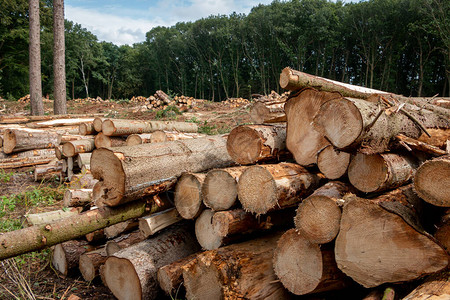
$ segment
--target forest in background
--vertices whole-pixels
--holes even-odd
[[[182,22],[170,27],[156,27],[147,32],[145,41],[131,45],[118,46],[108,42],[99,41],[97,37],[80,25],[65,20],[67,99],[91,97],[122,99],[140,95],[148,96],[161,89],[171,94],[185,95],[219,102],[230,97],[250,97],[252,93],[269,94],[271,90],[280,91],[278,81],[281,70],[287,66],[304,72],[354,84],[410,96],[450,96],[450,0],[372,0],[355,3],[332,2],[325,0],[292,0],[288,1],[274,1],[269,5],[255,6],[248,15],[238,14],[212,16],[192,22]],[[0,15],[0,96],[9,99],[16,99],[29,93],[28,76],[28,0],[2,0]],[[41,0],[41,43],[43,95],[52,96],[53,83],[52,22],[52,0]]]

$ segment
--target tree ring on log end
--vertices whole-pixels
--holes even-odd
[[[243,126],[239,126],[232,130],[229,135],[227,141],[227,150],[232,159],[236,162],[240,164],[251,164],[256,162],[260,155],[262,147],[262,141],[260,135],[254,130],[250,128]]]
[[[202,186],[202,194],[204,198],[204,202],[206,206],[216,211],[220,211],[229,209],[235,202],[237,197],[237,184],[235,178],[225,171],[224,170],[216,169],[217,170],[212,170],[207,173],[205,180]]]
[[[359,190],[363,192],[373,192],[378,190],[388,178],[388,168],[382,156],[378,154],[372,155],[366,155],[361,153],[357,153],[353,158],[350,163],[348,170],[348,174],[349,180],[352,185]]]
[[[72,143],[64,143],[62,147],[62,153],[67,157],[71,157],[75,156],[76,152],[75,147]]]
[[[179,179],[175,188],[175,194],[174,203],[176,208],[181,216],[185,219],[192,219],[198,216],[199,211],[202,205],[201,184],[195,175],[188,173],[183,173]]]
[[[103,271],[106,284],[113,294],[119,299],[142,299],[142,289],[139,277],[138,276],[133,265],[129,260],[112,256],[109,257],[104,265]]]
[[[16,138],[15,134],[13,130],[12,130],[9,129],[4,132],[3,141],[3,152],[7,154],[12,153],[16,145]]]
[[[209,250],[218,249],[222,244],[223,238],[219,234],[215,232],[214,228],[212,225],[212,219],[214,215],[213,211],[209,209],[205,209],[197,219],[195,223],[195,232],[197,239],[199,243],[204,249]]]
[[[86,255],[81,255],[80,258],[79,262],[79,266],[80,272],[81,272],[83,277],[86,281],[90,281],[94,279],[96,275],[96,272],[94,266],[90,257]]]
[[[108,119],[108,120],[103,121],[102,126],[102,133],[107,136],[109,136],[113,135],[116,130],[116,128],[113,121]]]
[[[318,153],[317,161],[317,165],[320,171],[324,174],[326,178],[334,180],[339,178],[345,175],[347,171],[350,162],[351,154],[346,152],[341,151],[337,149],[331,145],[329,145],[324,148]]]
[[[432,160],[425,163],[418,168],[414,179],[415,189],[418,195],[427,202],[433,205],[445,207],[450,207],[450,195],[449,191],[450,183],[450,164],[449,160]]]

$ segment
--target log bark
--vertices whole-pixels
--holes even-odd
[[[166,294],[171,296],[177,293],[183,282],[183,271],[182,267],[194,260],[196,255],[193,254],[186,257],[164,266],[158,269],[157,275],[157,279],[160,287]]]
[[[93,121],[92,120],[93,124],[94,130],[99,133],[100,132],[102,131],[102,124],[104,120],[106,120],[105,118],[97,117],[95,117]]]
[[[428,299],[437,300],[441,300],[450,299],[450,271],[446,270],[441,272],[431,275],[421,284],[404,298],[402,300],[424,300]]]
[[[139,230],[144,237],[146,238],[155,234],[165,228],[182,220],[183,219],[175,208],[170,208],[170,209],[153,214],[139,219]]]
[[[372,200],[353,197],[343,208],[340,230],[335,243],[335,255],[338,266],[343,272],[365,287],[374,287],[387,282],[399,282],[412,280],[445,268],[449,262],[449,257],[445,250],[436,243],[433,237],[423,231],[420,227],[417,215],[414,211],[420,201],[412,190],[411,186],[395,190]]]
[[[423,163],[417,170],[414,179],[414,186],[416,191],[421,198],[432,205],[446,207],[450,207],[450,155],[445,155]]]
[[[114,225],[109,226],[104,229],[105,234],[108,239],[111,239],[117,237],[123,233],[132,231],[138,228],[139,226],[139,221],[136,219],[131,219],[123,222],[118,223]]]
[[[145,240],[147,238],[142,235],[140,231],[132,231],[134,232],[127,233],[108,241],[105,245],[105,248],[108,256],[110,256],[117,252],[121,250],[129,247],[133,245],[141,242]]]
[[[79,134],[82,135],[95,135],[97,132],[94,127],[93,121],[91,122],[84,122],[80,124],[79,125]]]
[[[215,211],[220,211],[230,209],[237,201],[237,180],[242,173],[247,167],[242,166],[238,167],[234,167],[222,169],[215,169],[208,171],[204,180],[202,187],[202,195],[204,204]]]
[[[285,102],[274,102],[270,103],[260,102],[255,102],[250,108],[249,114],[252,121],[257,124],[270,123],[286,122],[286,115],[284,109]]]
[[[62,167],[62,162],[54,158],[52,161],[47,164],[43,165],[39,165],[34,168],[34,180],[37,181],[47,180],[52,179],[56,177],[61,177]]]
[[[107,259],[103,269],[105,280],[109,288],[118,299],[156,299],[159,290],[156,273],[159,268],[198,251],[198,246],[194,238],[187,228],[179,226],[174,226],[152,238],[115,253],[115,254]]]
[[[32,149],[34,150],[30,150],[8,154],[7,154],[0,152],[0,161],[7,159],[23,158],[30,157],[49,156],[54,158],[55,154],[55,150],[53,149]]]
[[[32,166],[38,165],[47,164],[54,160],[56,158],[52,155],[48,156],[49,155],[45,155],[43,156],[19,157],[13,158],[9,158],[1,159],[0,164],[0,169],[4,169],[17,168]]]
[[[122,136],[107,136],[103,133],[101,132],[96,135],[94,142],[96,148],[109,147],[118,147],[125,146],[127,145],[126,141],[126,137]]]
[[[287,148],[293,155],[297,163],[304,166],[315,164],[317,161],[317,153],[330,143],[325,138],[323,133],[319,131],[314,127],[312,122],[314,118],[319,111],[321,105],[331,99],[339,97],[337,93],[322,92],[312,89],[304,89],[297,94],[291,95],[292,97],[286,102],[285,109],[287,118],[286,141]]]
[[[86,241],[82,240],[70,240],[55,246],[52,252],[52,263],[53,267],[63,275],[66,276],[68,275],[70,271],[78,267],[80,256],[88,251],[92,251],[96,249],[96,247],[91,245]]]
[[[295,227],[300,234],[311,243],[322,244],[329,243],[335,239],[340,229],[341,209],[345,202],[343,199],[344,195],[348,193],[352,190],[350,186],[341,182],[333,181],[335,182],[330,182],[317,189],[313,194],[300,203],[295,218]]]
[[[92,203],[92,189],[67,189],[64,194],[63,201],[63,206],[66,207],[81,207],[89,205],[93,204]]]
[[[204,208],[202,197],[202,187],[206,174],[198,173],[183,173],[179,179],[176,185],[174,195],[174,203],[177,210],[183,219],[193,219],[199,216]]]
[[[320,176],[311,173],[299,165],[291,163],[281,163],[276,165],[257,165],[248,167],[242,174],[239,179],[238,186],[238,197],[244,209],[258,215],[266,213],[271,210],[284,208],[299,202],[310,194],[319,186]]]
[[[107,260],[108,256],[106,252],[105,247],[102,247],[93,251],[87,252],[81,255],[79,261],[79,269],[81,273],[84,280],[89,282],[93,280],[98,276],[99,276],[99,272],[100,266],[104,264]]]
[[[213,168],[227,167],[232,165],[233,163],[226,150],[226,139],[222,136],[211,136],[211,137],[161,143],[137,145],[131,147],[105,148],[94,150],[91,159],[91,171],[95,178],[100,179],[101,187],[98,192],[94,191],[94,199],[103,198],[106,205],[114,206],[138,199],[147,194],[156,194],[173,186],[178,176],[185,172],[201,172]]]
[[[345,175],[350,164],[351,154],[337,149],[331,145],[326,146],[326,147],[319,151],[317,158],[317,165],[321,173],[327,178],[333,180],[337,179]]]
[[[190,132],[197,132],[198,128],[197,124],[193,123],[182,122],[168,121],[149,121],[133,120],[113,119],[109,119],[102,122],[102,132],[107,136],[120,136],[132,134],[150,133],[159,130],[171,131]]]
[[[235,244],[198,254],[195,260],[183,267],[183,278],[186,289],[186,299],[288,299],[291,297],[287,291],[278,280],[273,270],[272,258],[277,241],[281,234],[280,233],[238,244]]]
[[[28,214],[24,215],[25,220],[24,224],[26,227],[42,225],[42,224],[46,224],[66,218],[78,215],[81,211],[81,210],[77,208],[73,208],[68,210],[63,210],[63,209],[45,212],[40,213]]]
[[[94,139],[85,139],[81,140],[78,140],[64,143],[63,146],[62,151],[63,155],[67,157],[71,157],[75,156],[80,153],[92,152],[95,148],[95,146]]]
[[[88,233],[122,221],[127,219],[139,217],[145,213],[145,202],[138,201],[133,203],[114,208],[103,208],[92,210],[70,217],[52,222],[44,225],[34,226],[14,231],[3,233],[0,237],[0,244],[2,247],[0,254],[0,260],[48,247],[73,239],[84,236]],[[67,226],[67,224],[72,224],[72,226]]]
[[[333,251],[333,245],[325,245],[319,246],[318,244],[312,243],[294,229],[290,229],[282,235],[278,241],[276,250],[274,252],[273,262],[275,273],[285,288],[297,295],[302,295],[342,289],[350,285],[350,280],[337,267]]]
[[[59,134],[43,130],[34,130],[28,129],[26,130],[22,129],[20,130],[16,129],[8,130],[3,133],[3,152],[8,154],[10,153],[28,150],[47,148],[54,148],[60,144],[61,138]]]
[[[286,125],[245,125],[239,126],[233,129],[228,136],[227,145],[228,153],[236,163],[245,165],[249,164],[253,164],[257,162],[277,159],[280,156],[287,155],[286,144]]]

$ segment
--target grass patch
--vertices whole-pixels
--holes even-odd
[[[0,182],[6,183],[10,181],[14,174],[13,172],[7,172],[3,169],[0,169]]]

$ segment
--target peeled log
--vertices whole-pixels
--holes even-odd
[[[183,278],[186,289],[186,299],[288,299],[292,297],[277,279],[273,269],[272,260],[277,241],[281,234],[277,233],[261,238],[238,244],[234,244],[214,250],[209,251],[198,254],[195,260],[183,267]]]
[[[437,244],[433,238],[418,227],[418,218],[413,210],[418,207],[414,203],[421,200],[414,195],[411,187],[403,187],[371,200],[354,197],[344,206],[341,219],[341,227],[335,243],[335,255],[338,266],[343,272],[365,287],[374,287],[387,282],[399,282],[413,280],[427,274],[439,271],[447,266],[449,262],[449,257],[445,250]]]
[[[249,113],[252,121],[257,124],[268,123],[282,122],[286,122],[286,115],[284,109],[285,102],[275,102],[271,103],[259,102],[255,102],[251,107]]]
[[[86,281],[92,281],[95,277],[99,276],[99,272],[100,266],[104,264],[107,260],[108,256],[104,247],[98,249],[93,251],[87,252],[81,255],[79,261],[79,268],[83,278]]]
[[[318,112],[322,104],[331,99],[339,97],[338,93],[320,92],[314,89],[309,88],[301,91],[292,97],[286,102],[285,109],[287,118],[286,141],[287,148],[293,155],[297,163],[304,166],[315,164],[317,161],[317,155],[319,151],[329,144],[322,133],[317,130],[313,125],[312,121]]]
[[[84,253],[97,249],[93,246],[88,244],[88,242],[83,240],[71,240],[60,244],[56,245],[52,252],[52,264],[55,269],[65,276],[66,276],[70,273],[68,272],[78,266],[80,257]]]
[[[336,182],[330,182],[317,189],[313,194],[304,200],[299,205],[295,219],[295,227],[301,235],[312,243],[323,244],[330,242],[336,237],[340,229],[341,209],[345,202],[342,198],[352,189],[349,186],[343,183],[335,181]]]
[[[62,154],[67,157],[72,157],[80,153],[91,152],[95,149],[95,146],[94,139],[84,139],[82,140],[78,140],[64,143],[63,146],[62,150]]]
[[[401,300],[445,300],[450,299],[450,271],[447,270],[431,275],[420,285],[404,298]]]
[[[351,155],[350,153],[344,152],[337,149],[331,145],[329,145],[319,151],[317,158],[317,165],[321,173],[325,175],[326,178],[333,180],[337,179],[345,175],[347,172],[348,167],[350,163]]]
[[[126,141],[126,137],[120,136],[117,137],[113,136],[107,136],[103,133],[101,132],[96,135],[94,142],[96,148],[109,147],[118,147],[125,146],[127,145]]]
[[[228,153],[235,162],[239,164],[253,164],[260,161],[265,161],[278,158],[278,156],[287,155],[286,144],[286,124],[280,125],[242,125],[235,128],[229,134],[227,142],[227,147]]]
[[[108,258],[103,268],[104,277],[107,285],[114,295],[119,299],[156,299],[159,289],[157,281],[157,270],[161,267],[191,254],[197,251],[199,247],[190,231],[186,228],[179,226],[174,226],[169,229],[154,237],[117,252]]]
[[[367,155],[358,152],[351,160],[348,170],[348,175],[350,183],[359,190],[366,193],[373,192],[377,192],[389,190],[403,185],[409,182],[413,177],[418,164],[417,160],[407,156],[391,153]]]
[[[77,207],[89,205],[92,203],[92,189],[67,189],[64,194],[63,201],[63,206],[66,207]]]
[[[226,139],[222,136],[211,136],[203,138],[150,144],[145,144],[128,147],[108,148],[96,149],[93,153],[91,159],[91,171],[95,178],[100,180],[101,186],[98,191],[94,190],[94,199],[103,198],[106,205],[113,206],[132,201],[148,194],[156,194],[173,186],[178,176],[185,172],[201,172],[213,168],[227,167],[234,164],[226,150]]]
[[[182,218],[187,219],[193,219],[200,215],[204,207],[202,199],[202,194],[201,192],[203,183],[206,175],[199,173],[183,173],[177,182],[175,189],[174,196],[174,203],[176,208],[180,214]]]
[[[10,153],[28,150],[43,148],[52,148],[56,147],[60,144],[61,138],[59,134],[44,130],[38,130],[28,129],[24,130],[10,129],[6,129],[3,134],[3,152],[8,154]]]
[[[290,229],[278,239],[277,247],[274,252],[273,262],[275,273],[283,285],[291,292],[297,295],[302,295],[342,289],[348,286],[350,281],[337,267],[333,252],[332,245],[324,245],[320,246],[311,242],[300,234],[294,229]]]
[[[238,197],[244,209],[258,215],[266,213],[271,210],[284,208],[299,202],[310,194],[318,187],[320,179],[318,175],[311,173],[299,165],[292,163],[282,163],[274,165],[257,165],[248,167],[242,174],[239,179],[238,186]]]
[[[198,128],[197,124],[193,123],[182,122],[168,121],[149,121],[133,120],[113,119],[109,119],[102,122],[102,132],[107,136],[120,136],[132,134],[150,133],[159,130],[173,131],[188,132],[197,132]]]
[[[450,155],[445,155],[426,162],[417,169],[414,179],[414,187],[418,195],[424,200],[432,205],[446,207],[450,207]]]

